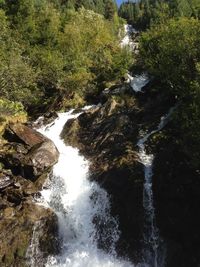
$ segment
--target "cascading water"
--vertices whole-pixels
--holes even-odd
[[[134,76],[134,77],[129,74],[128,75],[127,74],[128,78],[127,82],[130,83],[131,88],[132,86],[133,92],[134,90],[137,94],[137,92],[141,92],[144,86],[148,84],[149,82],[149,78],[147,74],[146,73],[142,73],[142,74]]]
[[[80,155],[78,149],[66,146],[59,136],[67,120],[78,117],[81,113],[77,114],[73,114],[73,110],[66,113],[60,113],[57,119],[51,124],[38,130],[52,140],[58,148],[60,155],[58,162],[53,169],[53,174],[49,186],[41,192],[42,198],[42,204],[53,209],[58,216],[59,236],[62,245],[59,257],[49,257],[46,267],[135,267],[131,262],[116,258],[115,245],[119,238],[119,232],[117,222],[110,214],[110,204],[108,194],[96,183],[88,180],[89,163]],[[138,141],[139,153],[139,158],[144,167],[145,177],[143,195],[143,203],[145,214],[144,237],[144,246],[143,261],[136,266],[139,267],[164,267],[165,258],[165,254],[162,249],[162,245],[155,219],[155,211],[153,203],[152,178],[153,173],[152,170],[154,157],[146,152],[145,144],[149,137],[163,128],[166,124],[173,110],[172,108],[167,115],[162,117],[157,129],[147,134]],[[149,78],[145,73],[134,77],[128,74],[128,81],[135,92],[139,92],[149,82]],[[129,45],[133,50],[133,43],[131,40],[131,36],[134,29],[127,25],[125,27],[125,36],[121,43],[122,46]],[[29,256],[34,257],[35,253],[40,256],[39,250],[34,247],[38,246],[38,240],[37,235],[33,236],[29,252]],[[31,267],[36,267],[36,261],[32,258],[31,263]]]
[[[145,147],[145,144],[149,137],[158,131],[160,131],[166,124],[171,113],[171,109],[169,114],[162,118],[160,123],[157,129],[149,133],[142,138],[138,141],[139,153],[139,158],[141,162],[144,166],[144,172],[145,180],[144,178],[143,200],[143,204],[145,213],[144,220],[144,231],[143,235],[144,241],[143,264],[139,264],[139,266],[148,267],[164,267],[164,253],[158,253],[162,250],[161,245],[162,241],[159,236],[159,232],[156,225],[155,216],[155,210],[153,202],[152,178],[153,174],[152,173],[154,156],[151,154],[147,154]],[[149,83],[149,77],[145,72],[140,75],[132,76],[128,74],[127,84],[128,82],[132,88],[134,92],[141,92],[144,86]],[[125,27],[126,34],[122,42],[123,46],[127,45],[134,50],[132,43],[131,36],[132,34],[128,27]]]
[[[122,40],[121,41],[121,47],[128,47],[132,50],[138,49],[137,48],[137,43],[132,40],[132,36],[135,32],[136,35],[137,31],[130,25],[126,24],[125,26],[124,24],[124,30],[125,34]]]
[[[106,192],[95,182],[91,182],[87,179],[88,173],[88,163],[79,153],[77,149],[65,145],[63,141],[59,137],[64,125],[67,120],[74,118],[81,114],[72,115],[72,111],[65,113],[61,113],[54,123],[46,127],[39,130],[42,133],[52,140],[53,140],[59,151],[60,155],[58,163],[54,166],[53,173],[49,189],[44,189],[42,192],[43,204],[53,209],[58,216],[59,230],[59,234],[62,245],[60,256],[49,258],[48,262],[45,266],[66,267],[129,267],[133,266],[130,262],[118,259],[116,258],[115,245],[119,237],[119,232],[116,220],[110,214],[110,209],[109,198]],[[104,249],[99,249],[99,242]]]
[[[139,153],[139,158],[141,162],[144,166],[144,172],[145,176],[143,194],[143,203],[145,214],[144,219],[145,223],[144,228],[144,261],[146,266],[153,267],[164,267],[165,263],[165,249],[163,245],[163,241],[161,239],[159,235],[159,231],[156,224],[155,214],[155,210],[153,200],[152,179],[153,173],[152,168],[153,170],[153,163],[154,157],[152,154],[148,154],[145,148],[145,144],[149,137],[159,131],[163,129],[163,127],[167,124],[170,117],[174,109],[175,108],[171,108],[167,115],[163,116],[157,128],[151,132],[147,134],[138,141]]]
[[[143,87],[147,84],[149,83],[149,78],[147,74],[145,73],[143,73],[139,75],[131,76],[131,75],[129,72],[127,75],[128,78],[126,82],[129,83],[133,90],[134,91],[137,93],[137,92],[141,92]],[[124,37],[121,41],[121,47],[128,47],[132,51],[135,53],[137,53],[136,48],[137,50],[137,43],[133,41],[132,35],[138,33],[131,25],[126,24],[124,27],[125,36]]]

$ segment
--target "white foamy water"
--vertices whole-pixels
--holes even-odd
[[[138,75],[134,76],[134,77],[129,74],[128,73],[128,78],[127,82],[130,83],[130,84],[132,88],[135,92],[141,92],[144,86],[148,84],[150,80],[149,79],[148,75],[145,73],[140,74],[142,75]]]
[[[144,172],[145,176],[143,194],[143,204],[145,213],[145,217],[144,219],[145,223],[144,228],[144,251],[143,253],[144,261],[147,267],[165,267],[165,247],[163,246],[163,242],[159,235],[159,231],[156,224],[154,203],[153,198],[152,180],[153,172],[153,168],[154,154],[148,154],[145,147],[145,144],[149,137],[163,129],[168,122],[171,115],[175,108],[171,108],[167,114],[161,118],[160,122],[157,128],[144,136],[138,141],[139,153],[139,157],[141,162],[144,166]]]
[[[138,49],[137,48],[137,43],[133,41],[132,37],[132,33],[133,34],[138,32],[130,25],[126,24],[125,26],[124,24],[124,32],[125,34],[122,40],[121,41],[120,45],[122,46],[120,47],[128,47],[132,50]]]
[[[62,244],[60,256],[49,258],[46,267],[133,267],[132,263],[117,258],[115,250],[115,245],[119,237],[119,232],[117,222],[110,214],[110,205],[109,198],[105,190],[100,187],[97,183],[87,180],[88,176],[89,162],[80,155],[78,150],[69,146],[66,146],[60,138],[60,134],[65,124],[69,119],[75,118],[81,114],[72,115],[72,111],[65,113],[61,113],[54,123],[46,127],[41,128],[40,131],[54,142],[60,152],[60,156],[58,162],[53,169],[53,175],[49,188],[42,190],[43,204],[53,209],[56,213],[58,217],[59,227],[59,235]],[[102,246],[104,250],[100,248]]]
[[[145,73],[143,73],[139,75],[131,76],[128,72],[127,77],[128,75],[127,83],[130,83],[131,87],[132,87],[133,91],[137,92],[141,92],[143,87],[148,84],[150,80],[147,74]],[[137,33],[137,32],[131,25],[126,24],[124,27],[125,36],[124,37],[121,41],[121,47],[129,47],[131,50],[137,52],[134,50],[138,49],[138,47],[137,43],[133,41],[132,37],[133,33]]]

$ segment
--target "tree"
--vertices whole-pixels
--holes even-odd
[[[184,18],[172,19],[163,24],[155,25],[145,33],[142,34],[140,41],[140,56],[145,67],[156,79],[162,81],[164,94],[177,99],[179,104],[173,118],[174,127],[179,134],[179,136],[176,141],[180,144],[183,150],[191,160],[192,167],[200,168],[200,155],[199,151],[200,143],[200,123],[199,119],[200,115],[200,53],[199,49],[200,37],[200,21],[193,18]]]
[[[112,20],[116,11],[116,7],[115,3],[111,0],[107,0],[105,3],[105,16],[107,19]]]

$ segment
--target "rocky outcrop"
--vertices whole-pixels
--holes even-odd
[[[81,153],[90,159],[91,164],[90,168],[91,174],[90,179],[97,181],[101,186],[105,188],[111,197],[111,204],[112,214],[118,218],[120,229],[122,233],[121,238],[118,243],[118,251],[122,256],[127,253],[135,259],[139,258],[140,242],[142,238],[143,216],[143,207],[142,203],[143,193],[143,167],[138,161],[137,151],[135,146],[137,141],[138,129],[134,120],[135,116],[138,112],[138,108],[135,104],[135,99],[128,94],[120,97],[114,96],[110,97],[106,103],[102,105],[95,106],[81,115],[76,120],[69,120],[65,126],[61,134],[66,143],[79,148]]]
[[[44,266],[47,256],[58,253],[59,245],[58,239],[57,218],[55,214],[50,210],[35,203],[35,199],[38,195],[48,177],[52,167],[57,161],[59,156],[58,151],[53,142],[48,139],[36,131],[22,124],[10,124],[6,129],[4,135],[4,140],[1,144],[0,149],[0,163],[1,163],[0,178],[0,266],[5,267],[31,266]]]
[[[31,180],[35,180],[46,171],[50,168],[57,162],[59,154],[57,149],[51,140],[48,139],[38,132],[29,127],[22,124],[14,124],[8,126],[5,131],[4,138],[10,143],[6,143],[2,148],[2,152],[0,158],[0,162],[2,162],[7,169],[11,169],[14,174],[21,175],[26,178]]]
[[[104,92],[103,97],[102,105],[98,105],[80,115],[77,119],[68,121],[61,134],[66,143],[79,148],[81,153],[90,159],[91,164],[90,168],[91,172],[90,179],[96,180],[99,184],[105,188],[111,197],[112,214],[119,219],[119,225],[121,232],[121,237],[118,243],[118,251],[122,256],[127,255],[136,263],[141,262],[143,243],[142,245],[144,227],[143,220],[144,213],[143,204],[143,189],[144,175],[143,166],[139,163],[137,142],[146,132],[150,132],[157,128],[161,117],[167,113],[170,107],[174,106],[174,100],[160,94],[155,91],[152,91],[150,85],[146,85],[147,92],[143,93],[133,94],[132,90],[121,90],[118,88],[113,88],[113,90]],[[151,144],[147,149],[150,153],[155,150],[158,144],[153,134]],[[156,84],[152,81],[151,86]]]
[[[156,150],[156,155],[154,165],[154,188],[155,202],[157,214],[157,222],[161,233],[165,241],[167,248],[166,266],[173,267],[189,267],[191,266],[198,267],[200,262],[200,233],[199,229],[200,221],[200,213],[199,209],[200,201],[200,174],[198,170],[193,169],[190,163],[190,159],[184,153],[181,147],[177,142],[178,136],[174,129],[173,125],[171,123],[161,135],[156,137],[157,141]]]
[[[51,210],[38,205],[34,203],[33,197],[37,195],[40,187],[44,181],[44,177],[40,177],[37,184],[27,180],[25,178],[18,176],[13,176],[10,171],[1,171],[0,174],[0,240],[1,238],[0,247],[0,264],[2,267],[19,266],[29,266],[29,263],[35,259],[37,262],[37,266],[44,266],[47,256],[58,253],[59,243],[57,238],[58,234],[57,223],[57,218]],[[37,228],[37,236],[34,232],[37,226],[39,226],[39,231]]]

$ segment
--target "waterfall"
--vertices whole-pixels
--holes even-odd
[[[139,75],[135,75],[134,77],[129,74],[128,75],[127,74],[128,78],[127,82],[130,83],[131,88],[137,93],[137,92],[141,92],[144,86],[148,84],[150,80],[147,74],[145,73],[143,73]]]
[[[89,173],[89,163],[84,157],[80,155],[78,149],[66,145],[60,137],[60,134],[65,124],[68,120],[77,118],[81,113],[73,114],[73,110],[65,113],[60,113],[55,121],[45,127],[41,127],[39,131],[53,141],[57,147],[60,153],[58,163],[54,166],[52,175],[49,185],[45,186],[41,193],[41,204],[54,210],[58,217],[59,237],[61,244],[61,250],[59,255],[49,257],[45,267],[132,267],[136,266],[127,260],[118,258],[115,247],[120,235],[117,220],[110,215],[110,201],[107,192],[96,183],[88,179]],[[165,263],[165,255],[161,238],[155,220],[155,212],[152,187],[153,165],[154,156],[147,153],[145,144],[149,137],[160,130],[166,125],[173,110],[174,109],[170,109],[169,113],[161,119],[160,123],[156,129],[145,135],[138,141],[139,152],[138,153],[140,161],[144,166],[144,172],[145,176],[143,194],[143,203],[145,216],[144,231],[144,250],[142,263],[138,263],[137,267],[164,267]],[[128,74],[128,81],[135,92],[139,92],[149,81],[148,75],[144,73],[134,77]],[[37,257],[40,253],[37,248],[39,240],[35,229],[28,255],[31,257]],[[135,30],[126,24],[125,29],[125,36],[121,43],[122,46],[128,45],[132,47],[131,35]],[[36,267],[37,259],[31,259],[31,267]]]
[[[132,34],[137,33],[139,33],[130,25],[126,24],[125,26],[124,24],[124,32],[125,34],[121,41],[120,45],[122,46],[120,47],[129,47],[133,52],[136,48],[137,50],[137,43],[132,40]]]
[[[164,267],[165,263],[165,249],[163,245],[163,242],[159,235],[159,231],[156,224],[155,213],[154,203],[153,198],[152,179],[153,173],[153,165],[154,157],[152,154],[148,154],[145,147],[146,142],[150,136],[163,129],[163,127],[167,124],[172,113],[175,108],[171,108],[167,114],[161,118],[160,122],[157,128],[144,136],[138,141],[139,153],[139,158],[141,162],[144,166],[144,172],[145,176],[143,194],[143,203],[145,215],[144,218],[144,259],[145,264],[150,267]]]
[[[53,175],[49,186],[41,192],[42,196],[42,203],[54,210],[58,217],[59,231],[59,235],[62,245],[60,255],[56,257],[49,257],[46,267],[125,267],[129,267],[133,266],[130,262],[117,258],[115,249],[115,245],[119,237],[119,233],[117,222],[110,214],[110,204],[108,195],[105,190],[100,187],[96,182],[92,182],[88,180],[89,162],[80,155],[78,149],[67,146],[60,138],[60,134],[67,120],[78,117],[80,114],[75,115],[72,111],[65,113],[60,113],[58,118],[50,125],[41,128],[40,131],[54,142],[60,152],[60,156],[58,162],[53,169]]]
[[[132,76],[129,72],[127,75],[128,78],[126,82],[130,84],[131,88],[137,93],[137,92],[141,92],[143,87],[148,84],[150,80],[147,74],[148,73],[141,73],[143,74]],[[124,29],[125,35],[123,39],[122,37],[121,43],[121,47],[127,47],[136,54],[137,52],[138,47],[138,43],[133,41],[132,35],[138,33],[131,25],[126,24],[125,26],[124,24]]]
[[[32,267],[38,266],[41,264],[43,256],[40,250],[39,249],[39,241],[42,235],[42,231],[39,230],[44,226],[42,221],[37,221],[34,226],[33,229],[33,233],[30,246],[29,247],[26,253],[27,262],[30,264],[28,265]]]

